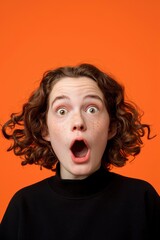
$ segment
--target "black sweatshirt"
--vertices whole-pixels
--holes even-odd
[[[111,172],[107,172],[102,168],[84,180],[64,180],[60,179],[59,174],[27,187],[23,188],[14,195],[5,213],[1,223],[1,240],[61,240],[149,240],[160,239],[160,197],[152,186],[148,183],[144,181],[126,177]]]

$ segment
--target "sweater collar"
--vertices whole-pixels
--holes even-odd
[[[88,197],[92,195],[94,195],[98,193],[104,189],[108,183],[109,176],[110,174],[109,172],[105,170],[103,166],[99,167],[101,168],[86,178],[81,180],[75,180],[61,179],[60,174],[60,169],[59,164],[57,164],[56,173],[56,175],[50,180],[50,184],[53,190],[57,193],[64,196],[64,197],[73,198],[81,198]]]

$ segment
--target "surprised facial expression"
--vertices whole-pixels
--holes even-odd
[[[81,179],[85,178],[100,168],[102,157],[107,144],[107,140],[111,137],[109,131],[109,116],[105,105],[103,93],[102,92],[95,81],[89,78],[85,77],[74,78],[64,77],[56,82],[50,94],[49,101],[49,109],[47,115],[47,122],[48,132],[44,139],[51,142],[52,147],[60,162],[60,170],[61,178],[66,179]]]

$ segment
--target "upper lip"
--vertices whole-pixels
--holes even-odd
[[[89,150],[89,145],[86,139],[81,137],[76,137],[78,138],[73,139],[70,145],[70,149],[71,149],[76,141],[83,141]]]

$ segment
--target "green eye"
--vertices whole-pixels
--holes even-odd
[[[99,110],[97,109],[99,108],[95,107],[91,106],[93,107],[89,107],[87,110],[88,113],[93,114],[97,112]]]

